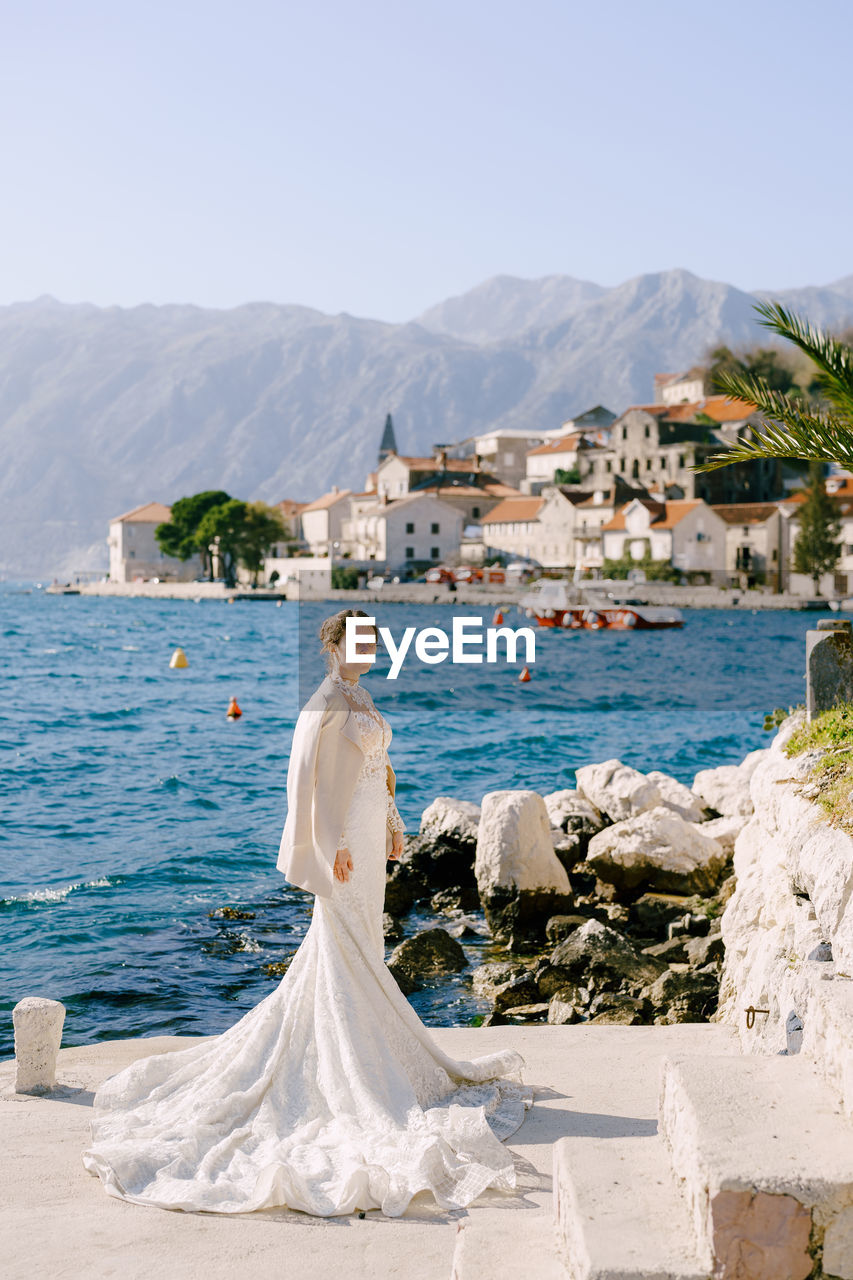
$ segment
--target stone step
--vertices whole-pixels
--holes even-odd
[[[823,1250],[822,1274],[853,1280],[853,1126],[814,1062],[802,1055],[676,1054],[666,1055],[661,1064],[659,1110],[662,1138],[669,1151],[673,1170],[682,1183],[699,1249],[712,1253],[720,1280],[743,1275],[755,1280],[807,1277]]]
[[[652,1027],[582,1026],[574,1047],[565,1053],[563,1069],[555,1082],[565,1093],[563,1127],[553,1147],[553,1187],[557,1246],[567,1280],[709,1280],[710,1256],[697,1248],[691,1214],[658,1128],[657,1108],[662,1060],[677,1053],[695,1061],[705,1055],[736,1052],[737,1036],[733,1027],[705,1023],[662,1025]]]
[[[613,1125],[611,1136],[561,1139],[555,1144],[553,1175],[558,1246],[569,1280],[710,1280],[711,1256],[697,1250],[691,1216],[678,1179],[674,1176],[664,1142],[654,1133],[655,1121],[647,1129],[628,1136],[623,1125]],[[626,1124],[635,1118],[624,1116]]]
[[[552,1213],[518,1212],[495,1214],[485,1212],[473,1215],[458,1224],[450,1280],[501,1280],[510,1277],[526,1280],[567,1280],[567,1272],[559,1256],[554,1219]]]

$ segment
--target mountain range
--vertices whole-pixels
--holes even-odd
[[[757,297],[775,298],[819,326],[837,331],[853,323],[853,275],[823,287],[746,291],[677,269],[641,275],[610,288],[560,275],[530,281],[500,275],[401,324],[260,301],[222,310],[183,305],[121,307],[63,303],[49,296],[0,307],[0,572],[9,579],[69,577],[75,570],[105,568],[109,519],[152,499],[167,503],[206,488],[223,488],[236,497],[274,502],[286,497],[306,502],[336,484],[360,491],[375,462],[386,412],[393,414],[398,450],[416,455],[497,426],[549,431],[597,403],[619,413],[631,404],[651,401],[654,372],[678,372],[701,360],[712,344],[770,343],[768,331],[757,325],[753,306]]]

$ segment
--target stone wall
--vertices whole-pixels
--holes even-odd
[[[790,758],[782,751],[795,729],[805,722],[805,711],[801,708],[782,723],[770,747],[752,773],[749,786],[755,813],[736,839],[734,853],[735,889],[720,920],[725,948],[718,1010],[713,1020],[735,1024],[743,1051],[757,1054],[802,1053],[811,1059],[836,1095],[845,1113],[853,1117],[853,838],[832,824],[826,812],[803,792],[803,779],[821,753],[812,751]]]

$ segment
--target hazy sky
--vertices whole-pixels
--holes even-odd
[[[3,264],[0,303],[52,294],[63,301],[129,306],[148,301],[226,307],[261,299],[401,321],[498,273],[535,277],[559,272],[612,285],[639,273],[679,266],[747,289],[822,284],[851,273],[851,8],[840,0],[720,0],[713,4],[626,0],[395,0],[145,0],[0,0],[3,200],[0,206]]]

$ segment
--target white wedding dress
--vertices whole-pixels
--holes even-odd
[[[502,1141],[519,1128],[532,1101],[532,1088],[521,1083],[522,1055],[507,1049],[464,1062],[442,1052],[397,985],[384,961],[383,913],[386,866],[386,823],[404,828],[387,786],[384,756],[392,731],[365,688],[333,675],[359,720],[364,759],[347,816],[342,843],[349,848],[353,866],[348,882],[335,881],[331,898],[316,897],[310,926],[279,985],[224,1033],[183,1050],[141,1058],[103,1082],[94,1095],[90,1146],[82,1153],[84,1168],[101,1178],[108,1195],[173,1210],[236,1214],[281,1205],[324,1217],[377,1208],[391,1217],[401,1216],[416,1193],[430,1191],[441,1208],[463,1208],[489,1187],[512,1191],[516,1186],[514,1163]]]

